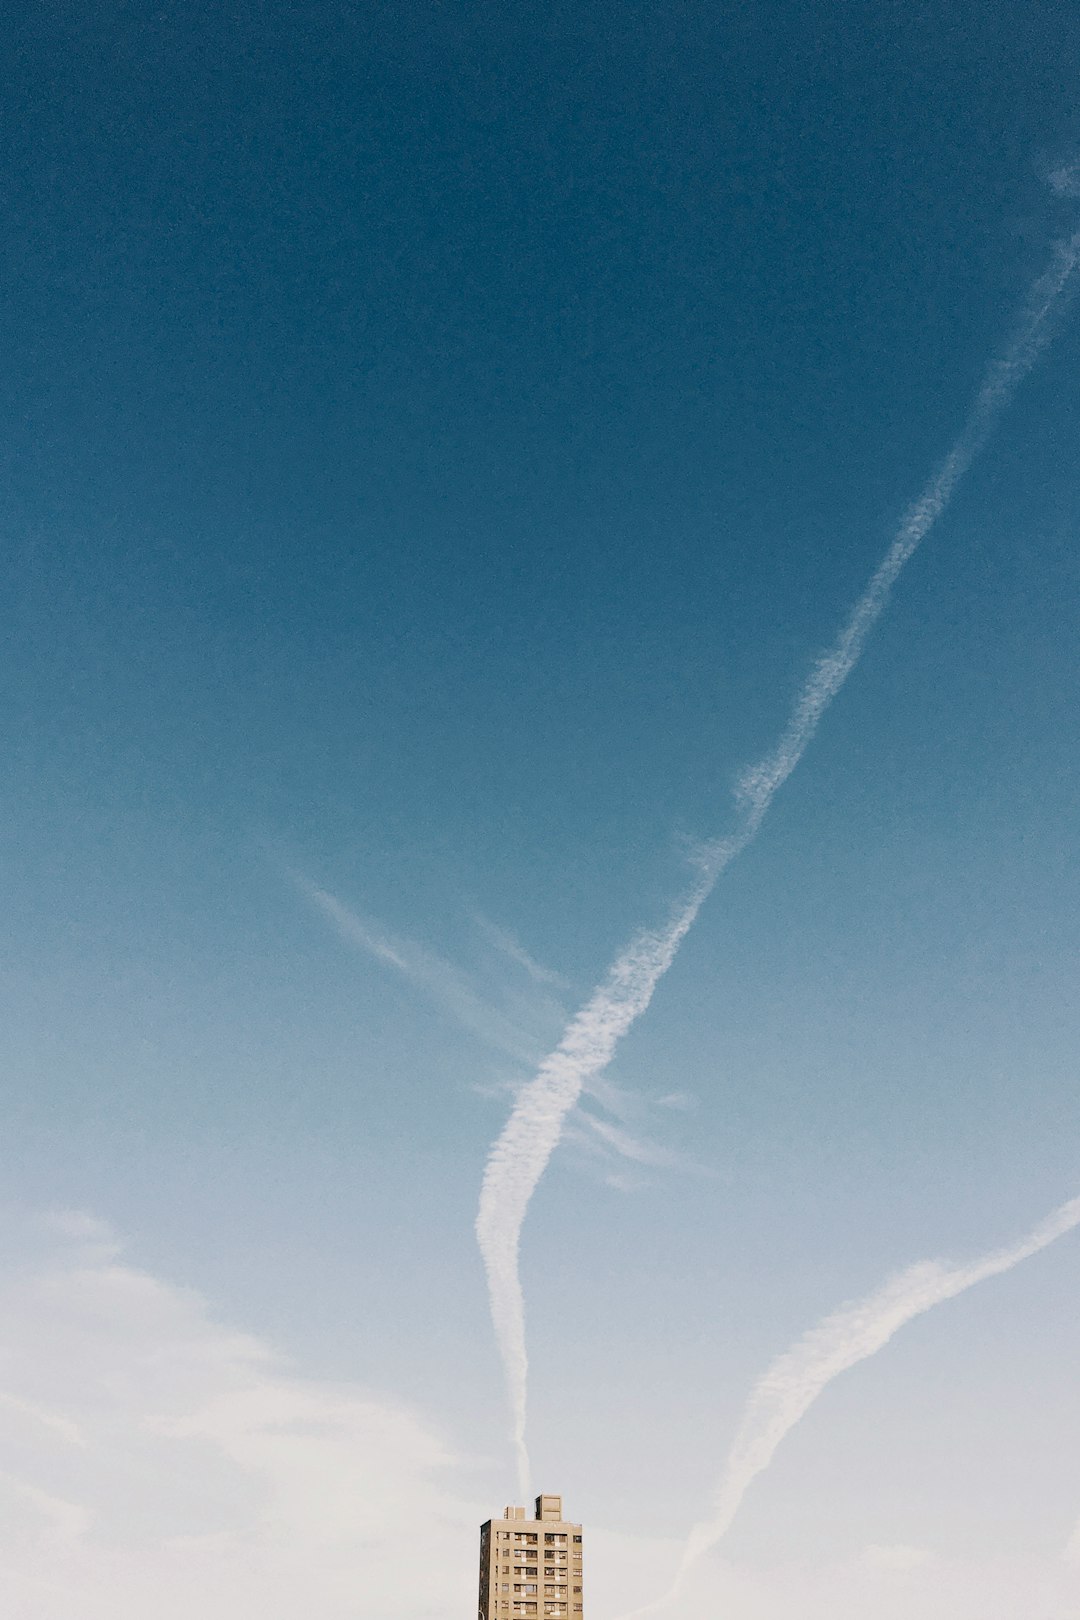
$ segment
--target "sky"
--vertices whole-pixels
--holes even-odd
[[[800,695],[942,464],[1080,225],[1080,14],[1056,4],[641,4],[150,7],[16,7],[4,38],[0,488],[4,566],[0,1037],[0,1607],[17,1620],[215,1619],[440,1620],[473,1612],[477,1524],[522,1497],[511,1396],[475,1227],[485,1170],[635,940],[660,937],[746,809],[738,784],[775,749]],[[632,1018],[561,1117],[520,1227],[529,1478],[587,1526],[586,1620],[695,1611],[733,1620],[1077,1620],[1080,1614],[1079,1232],[1028,1242],[1080,1194],[1077,787],[1080,300],[1066,275],[1044,334],[910,559],[790,776],[706,895]],[[425,1514],[422,1560],[403,1512]]]

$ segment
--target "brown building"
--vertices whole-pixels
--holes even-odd
[[[487,1521],[481,1528],[478,1620],[542,1620],[546,1617],[566,1617],[570,1620],[583,1620],[582,1528],[563,1519],[561,1496],[543,1495],[536,1498],[535,1518],[526,1520],[524,1507],[506,1507],[503,1518]]]

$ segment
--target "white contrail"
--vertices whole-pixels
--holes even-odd
[[[1080,1225],[1079,1196],[1063,1204],[1018,1242],[967,1264],[951,1266],[938,1261],[922,1262],[907,1268],[864,1299],[839,1308],[772,1363],[752,1391],[740,1429],[728,1457],[710,1518],[693,1526],[675,1582],[667,1594],[624,1620],[635,1620],[675,1600],[691,1566],[726,1534],[752,1481],[767,1468],[781,1442],[835,1377],[881,1350],[906,1323],[985,1280],[1009,1271]]]
[[[492,1318],[506,1376],[521,1490],[527,1495],[529,1470],[525,1442],[527,1361],[519,1261],[520,1234],[528,1203],[558,1142],[564,1120],[579,1099],[584,1085],[607,1066],[618,1042],[648,1005],[656,986],[723,870],[755,836],[774,796],[801,759],[823,715],[855,665],[903,567],[947,507],[959,481],[984,444],[1004,407],[1048,340],[1080,260],[1079,232],[1057,247],[1049,270],[1036,281],[1008,348],[990,364],[955,443],[903,519],[893,541],[832,647],[817,661],[796,699],[776,746],[738,776],[735,795],[741,825],[731,837],[707,845],[701,856],[699,877],[662,929],[636,934],[520,1095],[505,1127],[491,1149],[484,1171],[476,1229],[487,1277]]]
[[[607,1066],[618,1042],[645,1008],[714,882],[711,862],[662,930],[639,933],[614,963],[607,977],[570,1024],[557,1048],[543,1061],[534,1079],[521,1091],[507,1123],[493,1147],[485,1167],[476,1229],[487,1275],[493,1321],[509,1387],[520,1491],[528,1496],[529,1468],[525,1446],[526,1362],[524,1311],[518,1263],[520,1233],[528,1203],[558,1142],[567,1115],[578,1100],[586,1080]]]

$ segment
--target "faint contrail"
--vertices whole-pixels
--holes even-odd
[[[720,1483],[711,1517],[693,1527],[673,1587],[662,1598],[624,1618],[634,1620],[674,1600],[691,1565],[725,1536],[753,1479],[768,1467],[779,1445],[833,1378],[876,1353],[909,1321],[985,1280],[1005,1273],[1080,1225],[1079,1196],[1063,1204],[1019,1242],[964,1265],[951,1266],[937,1261],[920,1262],[904,1270],[871,1294],[832,1313],[772,1363],[753,1390]]]
[[[527,1360],[519,1266],[520,1233],[528,1203],[558,1142],[564,1120],[578,1100],[584,1085],[607,1066],[618,1042],[648,1005],[656,986],[723,870],[755,836],[775,794],[800,761],[825,711],[855,665],[903,567],[946,508],[959,481],[985,443],[1004,407],[1052,334],[1054,316],[1060,312],[1080,259],[1080,231],[1056,247],[1050,267],[1036,282],[1005,353],[990,364],[957,439],[908,512],[834,645],[819,658],[797,696],[776,746],[739,775],[734,793],[741,824],[732,836],[707,845],[700,856],[698,878],[662,928],[637,934],[569,1025],[560,1042],[519,1096],[508,1122],[492,1148],[484,1170],[476,1230],[486,1272],[494,1327],[507,1379],[520,1486],[528,1491],[528,1461],[525,1445]]]
[[[346,942],[368,953],[422,989],[434,1003],[483,1041],[512,1057],[517,1062],[531,1067],[544,1044],[540,1037],[532,1039],[505,1010],[479,993],[470,978],[451,963],[412,940],[390,936],[379,926],[297,871],[286,868],[289,878]]]

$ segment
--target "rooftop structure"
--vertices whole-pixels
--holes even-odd
[[[534,1518],[526,1519],[524,1507],[506,1506],[503,1517],[485,1522],[481,1528],[478,1620],[551,1620],[555,1617],[583,1620],[582,1527],[564,1520],[560,1495],[541,1495],[536,1498]]]

